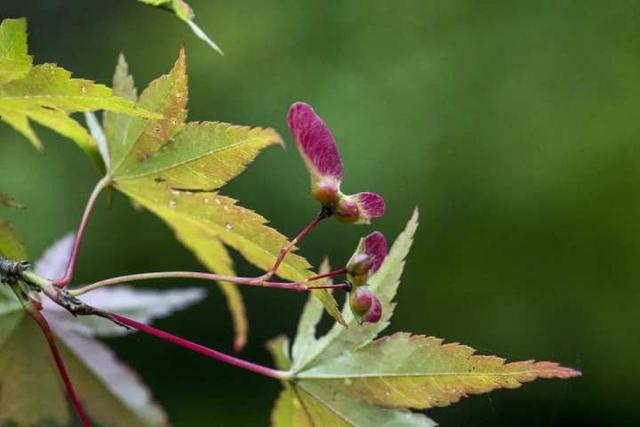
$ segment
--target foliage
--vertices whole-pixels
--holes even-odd
[[[274,406],[271,423],[277,427],[328,425],[398,425],[431,426],[436,424],[423,413],[410,411],[450,405],[471,394],[487,393],[499,388],[515,388],[539,378],[572,378],[581,373],[553,362],[522,361],[508,363],[500,357],[476,355],[473,348],[432,337],[401,332],[379,338],[395,311],[395,297],[418,223],[417,208],[388,254],[385,236],[377,231],[362,239],[347,265],[330,272],[327,261],[317,276],[304,258],[290,252],[321,220],[333,216],[344,223],[365,224],[385,214],[385,198],[375,193],[342,194],[343,166],[334,137],[310,105],[298,102],[289,109],[289,127],[310,174],[312,195],[323,205],[321,211],[291,242],[267,224],[266,219],[218,192],[227,182],[243,172],[265,147],[285,144],[274,129],[245,127],[219,122],[187,122],[188,83],[184,47],[170,72],[152,81],[139,97],[123,55],[119,59],[111,89],[86,80],[72,79],[70,73],[49,63],[34,67],[26,46],[26,21],[6,19],[0,26],[0,116],[39,147],[30,119],[72,138],[106,170],[91,196],[76,235],[70,234],[54,244],[32,268],[19,236],[7,222],[0,223],[0,421],[26,425],[72,423],[65,399],[65,392],[85,426],[84,406],[94,422],[117,426],[167,426],[168,418],[139,378],[96,338],[124,335],[135,329],[223,362],[282,381],[284,388]],[[244,305],[236,284],[312,292],[301,316],[292,346],[283,336],[268,343],[278,371],[216,351],[146,324],[202,300],[202,289],[140,291],[129,287],[103,288],[124,282],[123,278],[113,278],[78,289],[68,289],[77,253],[95,199],[106,186],[113,186],[137,204],[161,218],[208,269],[215,273],[169,272],[125,276],[137,280],[153,277],[203,278],[220,282],[234,319],[237,350],[245,345],[248,329]],[[236,277],[228,248],[234,249],[266,274],[255,278]],[[192,11],[183,0],[140,0],[172,11],[192,25]],[[318,325],[325,309],[336,321],[327,333],[317,337]],[[329,288],[349,292],[341,313]],[[68,116],[75,112],[85,112],[89,131]],[[51,359],[36,325],[43,333],[61,376],[49,369]],[[0,204],[16,207],[21,205],[1,191]],[[103,127],[91,111],[105,108]],[[315,284],[345,274],[344,282]],[[273,273],[292,282],[270,282]],[[92,292],[81,300],[75,296]]]
[[[300,320],[290,356],[287,338],[280,337],[270,342],[269,347],[279,368],[288,370],[291,374],[275,405],[272,415],[272,425],[276,427],[328,425],[335,426],[399,425],[432,426],[436,424],[424,415],[409,412],[408,409],[424,409],[452,404],[469,394],[485,393],[498,388],[518,388],[522,383],[541,378],[569,378],[580,374],[576,371],[551,362],[537,362],[531,361],[507,363],[499,357],[474,355],[473,348],[453,343],[444,345],[442,339],[405,333],[398,333],[372,341],[387,325],[395,307],[393,300],[417,224],[417,210],[394,244],[387,259],[369,284],[382,301],[384,320],[378,323],[359,325],[345,305],[344,316],[348,323],[347,329],[336,324],[325,336],[316,338],[316,328],[322,313],[322,307],[313,299],[309,299]]]
[[[213,49],[224,56],[223,52],[217,44],[199,27],[194,22],[195,15],[192,8],[183,0],[136,0],[138,1],[153,6],[162,8],[175,14],[178,18],[187,23],[195,35],[209,45]]]
[[[97,159],[97,145],[86,129],[70,117],[71,113],[104,109],[111,111],[142,117],[156,117],[128,100],[113,95],[108,87],[83,79],[72,78],[70,72],[53,64],[48,63],[32,66],[32,57],[27,54],[26,29],[26,19],[4,19],[0,25],[0,83],[0,119],[24,135],[36,148],[42,148],[42,143],[30,125],[31,120],[49,128],[73,140],[87,153]]]
[[[155,80],[143,91],[138,100],[133,81],[124,58],[120,57],[114,77],[113,87],[116,94],[125,98],[138,101],[141,107],[161,114],[163,119],[144,119],[109,113],[105,114],[104,126],[108,156],[104,161],[114,186],[140,205],[162,218],[174,231],[178,240],[190,249],[207,268],[214,272],[229,275],[234,275],[233,263],[224,245],[232,247],[252,263],[263,269],[268,269],[273,263],[281,248],[287,244],[286,238],[275,230],[267,226],[263,217],[238,205],[236,200],[219,194],[218,189],[231,179],[241,173],[263,148],[276,144],[283,144],[281,137],[272,129],[253,128],[218,122],[185,122],[188,94],[185,52],[181,50],[178,59],[170,73]],[[247,326],[242,299],[234,284],[222,282],[221,286],[233,314],[236,332],[236,348],[242,348],[246,340]],[[299,255],[289,254],[278,271],[281,277],[295,281],[303,280],[311,276],[309,263]],[[335,318],[341,319],[335,302],[328,292],[322,290],[315,293]]]
[[[166,425],[167,415],[153,400],[150,391],[135,372],[118,358],[98,337],[120,336],[131,332],[104,319],[88,318],[77,319],[49,299],[42,299],[44,311],[57,338],[74,383],[91,418],[103,425],[118,427]],[[55,371],[51,369],[50,356],[36,324],[28,318],[20,303],[6,286],[0,286],[0,371],[12,374],[0,376],[0,388],[4,391],[0,400],[0,425],[10,421],[23,425],[35,425],[44,421],[68,425],[71,420],[64,391]],[[161,290],[140,290],[124,287],[116,289],[101,289],[87,297],[87,301],[97,307],[112,309],[146,322],[169,315],[201,300],[206,295],[199,289]],[[70,255],[74,236],[70,234],[52,245],[36,263],[35,271],[45,277],[58,277],[63,273]],[[27,258],[16,232],[6,222],[0,229],[0,255]]]

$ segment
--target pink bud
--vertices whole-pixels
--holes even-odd
[[[368,235],[364,240],[364,252],[373,258],[373,264],[369,272],[370,275],[378,271],[383,262],[387,256],[388,252],[388,248],[386,240],[384,236],[381,232],[376,231]]]
[[[369,224],[371,219],[383,216],[386,208],[384,200],[380,195],[370,192],[363,192],[352,195],[344,196],[339,200],[334,213],[339,221],[348,223]]]
[[[365,287],[359,287],[351,292],[350,297],[350,304],[352,312],[356,315],[361,316],[367,313],[371,307],[373,294]]]
[[[360,323],[365,322],[375,323],[381,318],[382,310],[381,304],[378,298],[366,287],[358,287],[352,291],[349,297],[350,307],[355,317]]]
[[[372,295],[372,302],[371,307],[365,316],[363,317],[363,321],[370,323],[377,323],[380,319],[382,315],[382,308],[381,303],[378,298],[374,295]]]
[[[347,270],[348,274],[352,277],[359,277],[363,276],[364,278],[363,283],[354,283],[356,286],[365,283],[371,269],[374,261],[372,257],[365,253],[361,252],[360,253],[356,252],[349,261],[347,265]]]
[[[347,264],[347,271],[349,279],[355,286],[360,286],[365,284],[370,276],[374,274],[379,269],[387,255],[387,245],[386,240],[383,234],[379,232],[374,232],[362,239],[361,239],[356,251]]]

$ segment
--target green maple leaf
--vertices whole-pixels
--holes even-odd
[[[33,60],[27,51],[27,46],[26,21],[23,19],[4,19],[0,25],[0,84],[4,84],[13,80],[24,78],[29,72],[32,67]]]
[[[287,244],[287,239],[275,230],[267,226],[264,218],[252,211],[239,206],[235,200],[218,193],[218,189],[231,179],[241,173],[263,148],[276,144],[283,144],[280,136],[273,129],[253,128],[218,122],[186,122],[188,93],[185,55],[182,49],[171,72],[149,84],[139,97],[139,106],[161,114],[163,119],[143,119],[105,112],[104,127],[106,139],[105,162],[113,185],[136,203],[162,218],[174,231],[178,240],[191,250],[204,265],[213,272],[228,275],[234,275],[233,264],[225,246],[233,248],[249,261],[265,271],[272,266],[281,248]],[[235,284],[221,283],[234,319],[236,334],[236,347],[241,348],[246,340],[247,326],[242,299]],[[312,276],[309,263],[298,255],[288,254],[278,271],[278,275],[289,280],[300,281]],[[114,77],[113,87],[117,95],[133,100],[138,99],[133,80],[129,75],[126,62],[121,55]],[[331,294],[324,290],[313,292],[322,302],[332,316],[342,322],[341,314]]]
[[[75,141],[81,148],[98,161],[97,144],[83,126],[70,117],[71,113],[103,109],[136,116],[153,117],[157,116],[138,107],[132,102],[113,95],[110,88],[86,79],[72,78],[70,72],[53,64],[32,65],[32,57],[27,54],[26,19],[4,19],[0,25],[0,119],[25,136],[36,148],[42,148],[42,143],[32,128],[29,121],[34,121],[55,131]]]
[[[118,359],[116,355],[97,338],[123,335],[132,332],[107,321],[90,317],[76,318],[48,299],[43,299],[43,312],[55,336],[73,384],[89,416],[98,424],[116,427],[158,427],[168,425],[166,413],[154,402],[149,390],[134,371]],[[37,425],[69,425],[73,418],[64,388],[43,335],[36,324],[24,311],[20,302],[5,284],[0,284],[0,373],[0,425],[32,426]],[[165,290],[161,291],[115,288],[99,290],[86,296],[93,305],[120,312],[147,322],[197,302],[205,296],[203,291],[195,289]],[[64,272],[73,244],[73,235],[68,235],[52,246],[36,264],[36,272],[45,277],[58,277]],[[26,260],[26,253],[18,236],[8,223],[0,223],[0,254],[14,260]]]
[[[136,0],[142,3],[161,8],[169,11],[175,14],[178,18],[187,23],[187,24],[196,36],[207,43],[210,47],[222,55],[225,55],[218,45],[211,39],[207,35],[201,28],[196,25],[194,21],[195,15],[192,8],[183,0]]]
[[[472,348],[455,343],[445,344],[438,338],[400,333],[374,340],[378,333],[387,326],[394,307],[392,300],[396,293],[405,258],[409,251],[417,224],[417,210],[402,234],[398,237],[382,267],[370,280],[370,288],[381,300],[384,315],[380,323],[359,326],[346,309],[343,313],[349,327],[334,326],[325,336],[316,338],[315,329],[323,311],[315,300],[309,299],[301,317],[290,355],[288,340],[282,336],[270,342],[269,347],[279,369],[286,370],[291,374],[272,411],[272,425],[276,427],[299,426],[368,426],[372,425],[433,426],[434,422],[422,414],[409,411],[449,405],[470,394],[486,393],[499,388],[518,388],[522,383],[541,378],[569,378],[581,373],[552,362],[527,361],[507,363],[500,357],[475,355]]]

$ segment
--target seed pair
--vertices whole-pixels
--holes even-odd
[[[346,223],[369,224],[373,218],[381,217],[385,211],[385,201],[380,195],[370,192],[361,192],[350,195],[342,193],[341,186],[344,170],[343,164],[334,137],[322,119],[318,116],[310,105],[302,102],[296,102],[290,107],[288,115],[288,124],[297,146],[309,172],[312,195],[323,207],[340,221]],[[374,232],[361,240],[356,251],[347,265],[347,276],[353,286],[349,296],[350,308],[358,321],[375,323],[382,317],[382,307],[380,301],[367,286],[367,281],[380,267],[387,254],[387,243],[381,232]]]

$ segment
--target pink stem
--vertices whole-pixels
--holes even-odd
[[[347,290],[351,287],[345,283],[334,284],[330,284],[311,286],[305,286],[298,283],[276,282],[265,282],[261,287],[271,288],[278,289],[285,289],[300,292],[313,290],[318,289],[336,289]]]
[[[75,266],[81,242],[83,237],[96,200],[100,193],[109,183],[109,179],[105,177],[98,182],[92,192],[88,200],[76,234],[72,251],[64,276],[54,282],[54,285],[61,288],[66,286],[72,279]]]
[[[294,246],[313,230],[319,222],[328,217],[327,212],[323,209],[313,218],[311,222],[304,227],[287,245],[282,248],[273,266],[263,275],[258,278],[262,280],[267,280],[274,275],[288,253],[292,250]]]
[[[45,336],[56,365],[64,384],[66,391],[77,414],[80,419],[83,426],[84,427],[90,426],[90,421],[86,414],[82,405],[80,402],[71,382],[65,365],[60,353],[49,325],[45,318],[37,309],[33,308],[29,312],[33,318],[39,325]]]
[[[114,313],[105,313],[115,321],[145,333],[156,337],[222,362],[265,376],[278,379],[283,379],[288,378],[288,373],[263,366],[223,353],[217,351],[185,339],[153,327]]]
[[[202,272],[180,271],[142,273],[120,276],[92,283],[81,288],[69,291],[74,296],[79,296],[91,291],[102,287],[145,280],[167,279],[174,278],[185,279],[183,278],[206,280],[221,281],[225,281],[237,284],[258,287],[276,288],[290,290],[299,292],[314,288],[303,285],[310,281],[314,281],[323,278],[336,276],[343,273],[343,268],[333,272],[311,277],[301,282],[286,282],[264,281],[254,277],[239,277]]]
[[[344,267],[339,269],[329,272],[313,276],[305,280],[304,282],[314,281],[319,280],[325,278],[330,278],[338,276],[346,273],[348,268]]]
[[[351,285],[347,283],[341,283],[337,284],[329,284],[323,285],[309,286],[305,289],[311,290],[318,289],[338,289],[347,291],[351,290]]]

